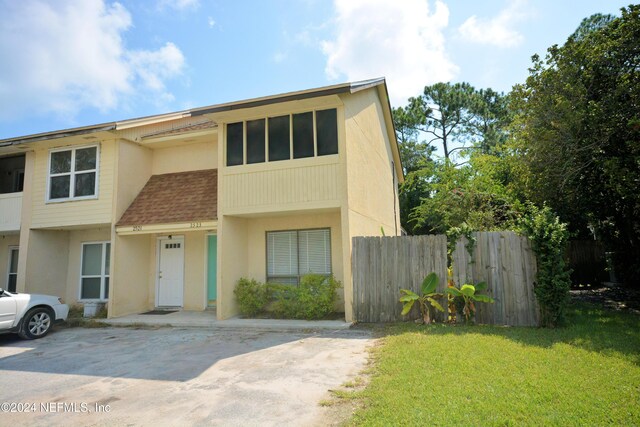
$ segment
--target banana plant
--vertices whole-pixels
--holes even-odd
[[[462,312],[465,317],[466,322],[469,323],[471,318],[474,316],[476,311],[475,302],[480,302],[493,303],[494,299],[486,295],[476,293],[487,289],[487,282],[481,282],[475,285],[469,284],[465,284],[458,289],[450,283],[449,287],[446,289],[446,293],[453,296],[455,301],[456,298],[462,298],[464,302]]]
[[[430,308],[431,306],[440,311],[444,311],[444,309],[436,299],[441,297],[444,295],[435,292],[438,282],[438,276],[432,272],[422,282],[421,287],[422,295],[419,295],[412,291],[407,289],[401,289],[400,291],[402,295],[399,301],[404,304],[401,314],[404,315],[408,314],[416,302],[418,302],[422,316],[422,322],[426,324],[431,323]]]

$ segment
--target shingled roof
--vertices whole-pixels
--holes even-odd
[[[198,221],[209,221],[217,219],[217,169],[172,173],[152,176],[138,195],[122,216],[116,226],[163,224],[191,222]]]

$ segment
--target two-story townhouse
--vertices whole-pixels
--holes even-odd
[[[0,249],[0,274],[16,290],[62,295],[69,303],[106,302],[110,318],[164,307],[199,311],[215,304],[220,320],[238,313],[232,290],[240,277],[294,284],[307,272],[332,274],[344,284],[341,301],[347,322],[352,320],[351,239],[355,236],[400,234],[397,190],[403,177],[385,80],[374,79],[199,108],[173,113],[2,140],[0,149],[0,205],[0,225],[4,234]]]

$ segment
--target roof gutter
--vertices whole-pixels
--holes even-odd
[[[51,132],[42,133],[28,136],[7,139],[0,141],[0,146],[4,147],[5,146],[17,145],[45,140],[57,139],[72,136],[76,136],[105,131],[111,131],[116,129],[116,123],[107,123],[103,124],[83,127]]]
[[[200,108],[191,110],[192,117],[209,114],[237,110],[262,106],[291,101],[295,101],[323,96],[326,96],[350,92],[350,84],[345,84],[324,88],[319,90],[315,90],[298,92],[292,92],[279,95],[252,99],[244,101],[221,104],[213,106]]]

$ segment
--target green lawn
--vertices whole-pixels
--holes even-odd
[[[356,425],[563,425],[640,425],[640,316],[628,313],[616,313],[583,305],[571,309],[568,327],[553,330],[533,328],[508,328],[500,327],[397,324],[387,327],[382,345],[374,350],[374,362],[370,384],[354,396],[364,404],[349,423]]]

